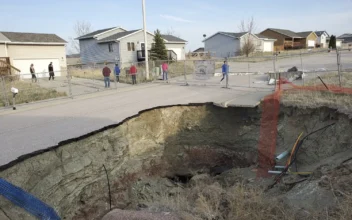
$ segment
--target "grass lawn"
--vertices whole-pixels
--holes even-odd
[[[3,90],[1,90],[2,94],[0,96],[0,107],[4,107],[6,102],[4,98],[5,98],[4,95],[6,95],[7,99],[8,100],[10,105],[12,104],[12,94],[10,90],[12,86],[18,89],[19,89],[19,94],[16,95],[16,104],[27,103],[31,102],[44,100],[67,96],[66,93],[62,92],[57,92],[57,91],[53,89],[43,88],[38,85],[34,83],[19,81],[13,81],[11,82],[7,81],[6,83],[5,81],[6,89],[6,93],[7,94],[3,94]]]
[[[317,91],[295,90],[289,90],[283,92],[282,98],[281,100],[284,105],[313,108],[324,107],[324,106],[337,109],[341,112],[352,115],[352,94],[338,94],[328,91]],[[327,85],[339,85],[339,79],[336,71],[325,75],[321,77]],[[347,88],[352,88],[352,72],[342,72],[342,87]],[[323,85],[319,79],[313,79],[306,82],[305,85],[310,86],[319,85]]]
[[[174,62],[169,64],[169,68],[168,77],[172,78],[184,75],[185,69],[187,74],[192,74],[194,71],[194,61],[180,61],[178,62]],[[96,68],[92,67],[83,69],[79,68],[71,67],[68,72],[74,77],[84,78],[88,79],[103,80],[102,72],[102,68]],[[155,74],[155,70],[153,70],[153,65],[150,64],[149,67],[150,79],[146,81],[145,74],[146,69],[144,64],[140,64],[137,67],[137,83],[149,82],[154,80],[158,80],[159,76]],[[132,84],[131,76],[126,74],[125,68],[120,72],[120,82],[125,83]],[[154,61],[154,66],[160,67],[161,62],[159,61]],[[109,66],[111,70],[113,70],[113,66]],[[112,79],[114,78],[113,73],[110,78]]]

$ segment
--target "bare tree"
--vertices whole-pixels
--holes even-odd
[[[75,35],[75,37],[71,37],[69,38],[70,42],[70,52],[73,53],[79,53],[80,51],[79,41],[75,40],[75,38],[82,36],[91,32],[91,26],[90,22],[82,21],[76,21],[76,22],[73,28]]]
[[[246,32],[247,34],[243,36],[243,42],[241,42],[241,53],[247,57],[252,53],[254,52],[256,47],[255,42],[256,42],[255,39],[254,34],[256,29],[256,25],[253,17],[252,17],[246,21],[244,20],[242,20],[240,25],[239,28],[241,32]]]
[[[164,33],[167,35],[171,35],[177,37],[181,38],[180,37],[180,35],[176,33],[174,29],[171,27]]]

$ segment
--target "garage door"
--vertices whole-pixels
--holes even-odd
[[[273,42],[264,42],[264,51],[262,52],[272,52],[273,50]]]
[[[308,40],[308,47],[315,47],[315,41],[313,40]]]
[[[13,66],[21,70],[21,74],[23,78],[31,78],[30,71],[30,65],[33,64],[38,77],[48,77],[48,66],[52,61],[54,68],[55,76],[61,76],[60,68],[59,59],[14,59],[13,62]]]

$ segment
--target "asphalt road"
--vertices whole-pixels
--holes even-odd
[[[126,118],[134,115],[143,110],[159,106],[180,104],[214,102],[217,106],[256,106],[261,99],[272,91],[269,89],[259,90],[255,88],[239,88],[225,89],[218,86],[186,86],[175,84],[161,84],[155,83],[123,88],[116,90],[110,90],[94,94],[79,96],[73,99],[64,99],[47,102],[17,106],[18,110],[14,111],[7,109],[0,111],[0,137],[1,143],[0,166],[8,163],[20,156],[26,154],[53,146],[64,140],[81,136],[106,126],[120,122]]]

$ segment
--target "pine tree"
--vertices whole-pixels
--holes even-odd
[[[329,43],[329,48],[337,49],[336,48],[336,37],[337,36],[331,35]]]
[[[155,37],[154,38],[154,43],[151,50],[151,58],[155,60],[166,60],[168,59],[166,47],[163,39],[159,30],[156,30],[154,33]]]

